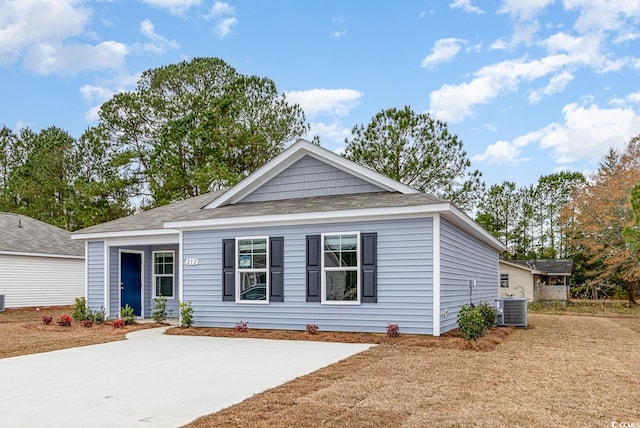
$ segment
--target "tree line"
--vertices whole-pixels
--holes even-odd
[[[144,71],[134,90],[117,94],[100,107],[98,123],[76,139],[55,125],[37,132],[27,128],[15,132],[5,126],[0,131],[0,210],[27,215],[69,230],[76,230],[235,184],[310,131],[302,108],[278,92],[274,82],[265,77],[243,75],[219,58],[199,58]],[[638,289],[640,270],[636,265],[640,254],[640,188],[633,188],[640,180],[640,136],[635,138],[621,151],[611,150],[600,164],[598,171],[587,176],[567,171],[541,176],[536,184],[520,187],[508,181],[486,188],[479,170],[474,170],[460,139],[448,130],[447,124],[408,107],[383,109],[369,123],[355,126],[346,142],[345,157],[420,190],[453,202],[506,245],[505,259],[575,258],[581,282],[623,284],[628,291]]]

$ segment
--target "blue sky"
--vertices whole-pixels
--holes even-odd
[[[475,169],[481,170],[488,185],[510,179],[520,185],[534,183],[540,175],[560,170],[592,171],[609,147],[621,147],[640,130],[640,0],[418,0],[396,1],[366,0],[255,0],[249,1],[185,0],[91,1],[69,0],[0,0],[0,124],[16,130],[29,125],[35,131],[55,124],[76,137],[96,122],[98,106],[118,91],[133,89],[141,71],[201,56],[220,57],[242,73],[272,78],[281,92],[304,108],[313,135],[319,135],[323,146],[339,152],[354,125],[370,123],[371,117],[385,108],[408,106],[444,121],[463,142]]]

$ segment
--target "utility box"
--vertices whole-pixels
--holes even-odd
[[[498,325],[505,326],[527,327],[527,313],[528,303],[526,298],[519,298],[512,297],[508,298],[500,298],[496,299],[496,307],[498,315]]]
[[[5,309],[5,295],[0,295],[0,312],[3,312]]]

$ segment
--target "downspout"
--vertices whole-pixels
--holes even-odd
[[[440,249],[441,241],[441,219],[440,214],[435,213],[433,219],[433,309],[433,336],[440,336],[441,326],[440,319],[441,297],[440,293],[441,269],[441,253]]]

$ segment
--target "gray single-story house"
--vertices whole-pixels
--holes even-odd
[[[243,320],[252,328],[304,330],[307,323],[317,324],[321,330],[383,332],[389,323],[398,323],[402,332],[437,335],[457,327],[457,310],[465,303],[493,302],[498,296],[498,259],[505,246],[448,201],[427,195],[301,139],[238,184],[224,191],[210,193],[75,232],[72,238],[85,241],[87,256],[87,298],[90,308],[105,307],[110,317],[117,317],[119,309],[129,303],[140,317],[149,318],[155,295],[167,296],[170,308],[176,310],[178,299],[192,303],[195,326],[230,327]]]
[[[0,213],[0,295],[4,296],[4,306],[9,308],[39,306],[72,305],[75,298],[85,296],[85,268],[84,245],[80,242],[72,241],[70,232],[27,216],[10,213]]]

